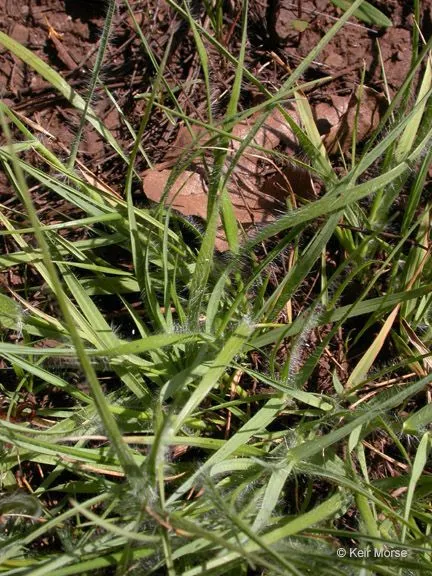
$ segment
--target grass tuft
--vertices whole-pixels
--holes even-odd
[[[367,2],[334,2],[344,13],[305,58],[276,86],[247,64],[251,25],[247,1],[228,19],[224,2],[204,2],[201,6],[167,0],[171,13],[163,56],[158,55],[131,2],[123,6],[154,74],[137,100],[145,105],[139,122],[134,124],[101,77],[118,2],[109,1],[88,95],[84,99],[56,70],[1,31],[1,46],[43,78],[81,114],[73,149],[60,152],[48,135],[5,101],[0,103],[2,175],[14,192],[14,203],[0,204],[1,278],[21,276],[20,289],[2,282],[0,297],[0,539],[0,574],[17,576],[99,574],[161,574],[191,576],[202,574],[383,575],[426,574],[431,571],[430,405],[432,324],[431,204],[426,187],[431,170],[431,40],[420,46],[421,34],[416,31],[411,68],[399,91],[391,97],[387,111],[365,143],[357,143],[360,97],[350,149],[335,157],[325,150],[313,113],[303,75],[353,14],[372,25],[391,26],[386,16]],[[294,190],[273,221],[244,231],[229,190],[239,164],[253,147],[261,159],[271,152],[253,141],[275,109],[295,134],[301,164],[280,149],[271,153],[273,166],[301,165],[321,187],[313,199]],[[144,168],[153,168],[152,152],[143,142],[155,131],[154,118],[166,126],[187,125],[194,142],[174,163],[159,204],[151,205],[135,192]],[[199,161],[208,183],[206,222],[165,205],[177,177]],[[78,144],[89,129],[96,130],[123,169],[118,191],[84,163]],[[90,105],[94,94],[100,86],[119,113],[132,140],[127,154]],[[196,49],[193,72],[187,87],[173,81],[171,59],[180,31]],[[51,221],[38,207],[40,189],[62,207]],[[227,95],[219,97],[214,61],[223,69]],[[251,123],[248,135],[240,143],[233,128],[248,119]],[[229,250],[221,255],[216,248],[218,234],[224,232]],[[201,148],[193,126],[202,129],[207,144]],[[297,121],[284,105],[289,101],[297,106]],[[258,96],[248,101],[244,94],[251,85]]]

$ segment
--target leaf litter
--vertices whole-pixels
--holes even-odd
[[[297,140],[280,110],[275,108],[270,113],[252,140],[245,148],[232,171],[227,187],[237,220],[245,232],[252,228],[273,221],[288,208],[287,199],[292,198],[295,206],[297,197],[307,199],[316,198],[318,186],[307,168],[300,166],[296,157],[299,151]],[[143,190],[148,199],[156,203],[163,202],[185,216],[193,216],[205,219],[207,215],[207,203],[209,168],[211,174],[211,154],[214,137],[200,126],[180,127],[177,136],[164,160],[143,174]],[[317,104],[313,110],[316,123],[320,130],[324,144],[329,155],[340,151],[349,155],[354,133],[357,143],[365,140],[377,126],[384,109],[385,99],[381,94],[365,86],[361,86],[350,96],[332,96],[331,101]],[[233,127],[229,153],[227,154],[226,169],[228,169],[240,147],[260,115],[257,113],[246,120],[240,121]],[[226,251],[229,247],[220,221],[215,248],[220,251]],[[276,149],[292,160],[280,168],[272,158]],[[294,122],[299,125],[299,115],[293,102],[284,108]],[[179,171],[178,166],[190,155],[194,156],[186,170]],[[200,153],[197,157],[197,146]]]

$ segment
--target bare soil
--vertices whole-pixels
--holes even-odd
[[[377,0],[374,4],[392,20],[394,26],[385,30],[365,25],[354,18],[322,52],[305,75],[305,81],[330,76],[334,79],[310,93],[311,100],[321,102],[333,95],[350,93],[360,82],[364,72],[364,83],[380,92],[385,92],[385,78],[390,94],[394,94],[405,78],[411,62],[411,33],[413,26],[409,2]],[[35,53],[63,76],[76,91],[85,96],[104,18],[105,3],[99,0],[29,0],[21,4],[15,0],[0,0],[0,29]],[[249,49],[247,55],[247,66],[268,86],[279,86],[287,75],[318,42],[341,14],[340,10],[325,0],[290,2],[282,0],[251,0],[250,6]],[[12,108],[53,134],[52,147],[64,156],[70,148],[77,122],[77,114],[52,88],[48,83],[6,50],[0,47],[0,95]],[[193,81],[199,75],[198,62],[190,30],[166,3],[141,0],[131,3],[139,25],[156,57],[161,60],[171,32],[174,36],[166,70],[174,85],[180,88],[179,98],[186,111],[199,116],[204,112],[201,92]],[[134,96],[150,89],[154,74],[151,62],[143,52],[131,16],[120,2],[103,73],[103,80],[133,126],[137,126],[145,104]],[[163,158],[177,131],[163,116],[155,114],[144,141],[150,159],[155,163]],[[106,182],[117,168],[111,154],[94,130],[88,128],[81,149],[81,158],[99,168]],[[97,113],[126,151],[131,147],[131,138],[114,105],[103,90],[99,89],[95,106]],[[236,53],[239,36],[241,2],[230,0],[225,5],[225,23],[219,40]],[[215,55],[210,64],[216,94],[223,95],[227,87],[226,78],[230,68]],[[422,2],[421,28],[426,34],[431,32],[432,1]],[[243,100],[246,105],[253,95],[252,87],[245,86]],[[294,28],[299,20],[306,27],[301,33]],[[0,198],[8,192],[0,181]],[[195,2],[194,10],[199,13],[200,3]],[[122,180],[119,172],[113,181]]]

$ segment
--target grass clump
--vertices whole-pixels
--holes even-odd
[[[205,3],[198,15],[187,4],[168,1],[172,14],[187,26],[197,54],[197,81],[202,89],[206,146],[199,148],[208,181],[207,217],[204,228],[162,203],[157,206],[138,203],[133,187],[150,160],[141,144],[154,113],[190,126],[197,122],[168,79],[168,61],[176,30],[159,60],[143,30],[136,31],[154,72],[150,88],[141,96],[146,105],[137,133],[128,122],[134,141],[127,153],[89,105],[97,86],[104,88],[100,73],[116,3],[111,1],[87,101],[77,94],[55,70],[2,32],[0,43],[42,76],[82,114],[76,141],[65,163],[5,101],[0,106],[4,138],[0,151],[3,172],[16,195],[15,209],[3,205],[0,212],[3,240],[14,247],[0,256],[1,272],[26,273],[23,290],[6,287],[0,295],[2,379],[1,440],[1,573],[6,575],[161,574],[192,576],[196,574],[427,574],[430,570],[430,371],[431,315],[430,203],[424,191],[431,160],[430,94],[431,88],[430,42],[414,47],[411,71],[368,141],[359,148],[354,128],[351,148],[343,158],[330,159],[322,144],[301,80],[308,67],[363,2],[356,0],[284,82],[271,89],[247,68],[248,2],[242,3],[235,46],[225,46],[223,3]],[[228,190],[233,173],[250,147],[263,154],[253,139],[275,108],[284,116],[299,143],[299,157],[322,189],[314,199],[296,198],[271,222],[247,236],[239,224]],[[80,163],[79,142],[86,124],[94,127],[123,164],[124,176],[121,194],[99,181]],[[60,223],[41,222],[30,183],[61,199],[66,212]],[[230,71],[228,96],[222,113],[215,113],[211,58],[223,60]],[[176,177],[193,164],[193,151],[176,162],[165,190],[166,198]],[[232,154],[234,126],[253,116],[251,130]],[[260,93],[259,104],[244,106],[241,87],[247,83]],[[223,255],[214,250],[221,218],[230,251]],[[298,123],[290,116],[283,104],[300,101]],[[294,162],[277,149],[273,154],[275,164]],[[136,24],[132,4],[124,5]]]

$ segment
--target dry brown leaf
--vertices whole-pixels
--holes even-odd
[[[257,132],[251,144],[244,149],[231,174],[228,189],[237,220],[245,227],[270,222],[286,209],[286,198],[289,193],[295,202],[295,196],[311,199],[316,196],[316,190],[309,172],[291,165],[285,167],[267,178],[263,176],[263,166],[272,164],[267,152],[281,145],[286,153],[293,155],[297,149],[297,140],[280,110],[274,109]],[[160,203],[171,174],[171,169],[182,154],[199,146],[205,151],[206,145],[210,145],[211,135],[200,127],[192,126],[190,130],[182,126],[163,163],[143,173],[143,188],[147,198]],[[190,166],[190,170],[184,171],[177,177],[166,196],[167,203],[186,216],[198,216],[205,219],[207,214],[207,183],[202,175],[206,173],[202,158],[197,158]],[[349,97],[334,97],[332,105],[320,105],[316,107],[316,117],[326,118],[330,127],[324,141],[332,152],[337,146],[337,140],[346,150],[350,146],[357,109],[357,95]],[[379,120],[379,112],[382,97],[373,90],[364,87],[359,111],[358,134],[361,140],[375,128]],[[259,115],[255,115],[233,126],[231,141],[226,161],[227,170],[233,161],[243,141],[248,135]],[[221,223],[219,225],[216,248],[224,251],[227,247]],[[285,109],[297,125],[299,118],[296,108],[291,104]]]
[[[160,170],[174,166],[178,159],[184,152],[189,150],[192,151],[197,146],[205,146],[205,141],[208,137],[204,128],[192,124],[191,127],[181,126],[173,143],[171,144],[170,149],[166,155],[163,162],[156,165],[153,169]],[[150,170],[145,173],[151,172]]]
[[[268,185],[266,190],[258,186],[262,161],[270,161],[265,153],[253,147],[258,146],[270,151],[283,142],[284,146],[294,151],[296,144],[295,139],[281,112],[274,110],[268,117],[253,139],[252,145],[246,147],[232,172],[229,187],[230,196],[238,222],[247,225],[264,223],[274,220],[277,213],[286,207],[284,200],[290,188],[280,186],[272,190]],[[210,137],[200,128],[193,127],[191,131],[184,127],[179,130],[177,137],[164,161],[151,170],[147,170],[143,176],[143,189],[149,199],[159,203],[162,197],[171,174],[170,168],[174,165],[180,155],[197,144],[205,146]],[[178,176],[166,195],[166,202],[184,215],[206,217],[207,211],[207,183],[200,173],[204,173],[201,161],[197,159],[192,167],[198,172],[184,171]],[[236,124],[232,131],[233,137],[227,157],[227,168],[233,160],[241,145],[242,140],[246,138],[256,120],[256,116]],[[226,241],[220,224],[216,246],[220,251],[227,248]],[[295,121],[299,120],[293,107],[290,111]]]
[[[263,193],[280,198],[287,195],[287,190],[294,202],[296,196],[310,200],[316,198],[317,194],[315,185],[311,177],[310,172],[293,164],[289,164],[274,174],[264,182],[263,189]]]
[[[167,195],[167,203],[180,212],[185,215],[194,215],[205,219],[207,215],[207,185],[201,176],[197,173],[189,171],[183,171],[177,178],[174,183],[170,188]],[[144,177],[144,190],[147,197],[155,202],[159,202],[164,192],[166,185],[171,174],[171,170],[165,169],[161,171],[155,170],[150,170]]]
[[[333,96],[331,104],[320,104],[315,109],[315,115],[318,123],[325,121],[331,126],[324,138],[324,144],[329,154],[335,153],[340,149],[346,153],[351,149],[354,129],[356,129],[356,142],[363,142],[377,127],[386,104],[386,100],[384,96],[369,87],[364,86],[359,88],[349,98],[337,96]]]
[[[316,105],[313,110],[316,123],[320,134],[328,135],[331,129],[335,127],[338,128],[344,115],[347,111],[350,98],[346,96],[332,95],[330,102],[321,102]]]

